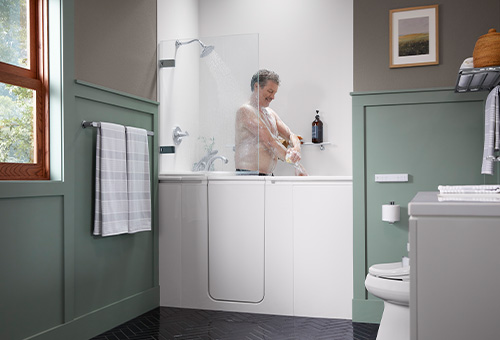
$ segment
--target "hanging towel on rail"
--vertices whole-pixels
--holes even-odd
[[[125,130],[125,126],[109,123],[101,122],[101,127],[97,130],[96,149],[95,204],[94,235],[108,236],[128,233],[128,210],[127,187],[126,148]]]
[[[151,230],[151,205],[150,182],[150,176],[149,153],[147,131],[143,129],[127,126],[126,131],[127,159],[128,206],[128,233],[135,233],[141,231],[147,231]]]
[[[496,86],[490,93],[487,98],[485,106],[485,132],[483,156],[483,160],[481,172],[483,174],[493,175],[495,151],[500,150],[500,111],[499,98],[500,86]]]

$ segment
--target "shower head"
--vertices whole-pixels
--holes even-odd
[[[186,42],[182,42],[178,40],[177,39],[175,44],[176,48],[178,48],[183,45],[186,45],[196,41],[200,44],[203,49],[200,55],[200,59],[201,58],[208,56],[214,49],[214,46],[210,45],[208,45],[208,46],[204,44],[198,39],[194,39]]]
[[[203,58],[207,56],[213,51],[215,47],[212,45],[207,46],[203,47],[203,49],[200,55],[201,58]]]

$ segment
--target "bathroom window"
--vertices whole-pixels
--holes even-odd
[[[49,179],[48,108],[47,11],[47,0],[3,0],[0,15],[0,180],[36,180]]]

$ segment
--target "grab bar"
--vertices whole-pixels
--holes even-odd
[[[91,127],[98,128],[102,125],[101,124],[100,122],[92,122],[94,121],[88,122],[84,120],[81,124],[83,129],[84,128]],[[154,136],[154,132],[148,130],[147,133],[148,136]]]

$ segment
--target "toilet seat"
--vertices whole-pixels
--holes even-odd
[[[397,262],[393,263],[385,263],[372,265],[369,269],[369,274],[370,274],[376,277],[388,279],[407,281],[409,280],[410,270],[410,266],[403,266],[401,262]]]

